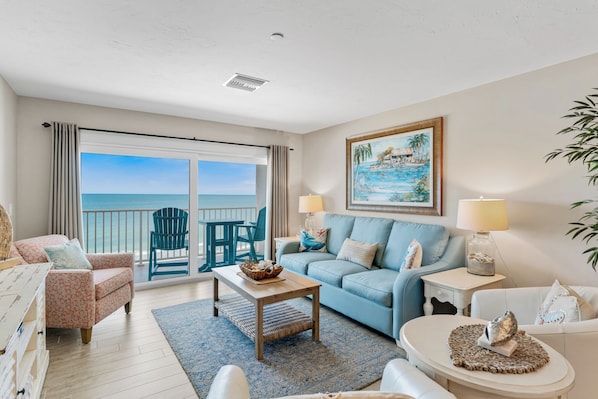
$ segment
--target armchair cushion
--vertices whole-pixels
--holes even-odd
[[[121,287],[129,284],[134,278],[132,269],[121,267],[122,268],[99,269],[94,272],[93,277],[95,288],[95,293],[96,301],[114,292]]]
[[[86,269],[91,270],[92,266],[85,256],[78,240],[79,239],[73,239],[63,244],[48,246],[44,248],[49,260],[54,263],[53,264],[54,269]]]

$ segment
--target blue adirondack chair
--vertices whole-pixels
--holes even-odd
[[[257,254],[255,248],[255,243],[258,242],[265,241],[266,235],[266,208],[264,207],[259,211],[257,221],[255,222],[251,222],[235,226],[235,230],[233,247],[236,252],[237,244],[238,242],[247,243],[249,244],[249,252],[238,254],[235,255],[235,260],[244,260],[248,258],[255,262],[264,258],[264,254]]]
[[[150,236],[149,273],[148,280],[151,281],[153,276],[160,275],[165,275],[188,274],[188,268],[180,268],[188,265],[188,260],[180,261],[172,261],[158,262],[156,251],[171,251],[184,249],[188,251],[188,212],[178,208],[167,207],[158,210],[153,213],[154,231],[151,231]]]

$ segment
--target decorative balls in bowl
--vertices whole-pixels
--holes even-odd
[[[283,267],[270,260],[263,260],[258,262],[254,262],[250,260],[246,260],[241,264],[239,266],[242,272],[249,277],[255,280],[261,280],[267,278],[272,278],[277,276],[283,271]]]

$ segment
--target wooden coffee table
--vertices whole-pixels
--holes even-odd
[[[319,341],[319,291],[321,284],[309,279],[285,270],[279,275],[275,282],[256,282],[238,274],[242,273],[237,265],[213,268],[213,315],[218,317],[219,311],[224,315],[247,336],[255,342],[255,358],[262,361],[264,343],[311,329],[313,341]],[[285,300],[312,295],[312,313],[311,317],[283,302]],[[219,299],[218,290],[220,281],[237,292],[239,296],[223,299]]]

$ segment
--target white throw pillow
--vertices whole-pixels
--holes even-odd
[[[371,268],[377,249],[377,243],[366,243],[353,240],[346,238],[343,243],[341,248],[337,256],[337,259],[351,261],[367,268]]]
[[[591,305],[584,300],[581,296],[568,286],[561,285],[556,279],[545,298],[537,315],[535,322],[536,325],[551,324],[558,324],[572,322],[577,322],[594,318],[595,313]]]
[[[423,254],[422,248],[419,242],[415,239],[413,239],[409,246],[407,250],[403,261],[400,267],[400,271],[411,269],[420,268],[422,260]]]

